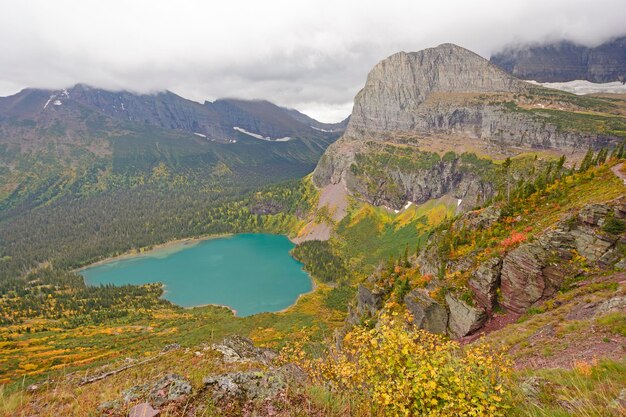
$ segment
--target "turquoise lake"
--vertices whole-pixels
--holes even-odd
[[[164,298],[180,306],[187,307],[211,304],[224,305],[236,310],[236,316],[246,316],[258,313],[279,311],[294,304],[299,295],[311,291],[312,283],[307,273],[302,270],[302,264],[291,257],[289,251],[295,246],[286,236],[263,234],[242,234],[178,245],[145,253],[137,256],[115,260],[83,269],[80,273],[88,285],[110,284],[121,285],[160,282],[165,285]]]

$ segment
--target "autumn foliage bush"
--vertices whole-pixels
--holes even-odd
[[[517,245],[518,244],[527,240],[527,234],[522,232],[512,232],[511,235],[501,241],[500,246],[505,250]]]
[[[306,371],[314,384],[323,385],[338,393],[351,395],[372,403],[376,415],[397,416],[505,416],[510,408],[510,393],[508,387],[511,369],[509,361],[500,353],[493,352],[482,346],[461,347],[458,343],[422,330],[408,330],[399,321],[385,316],[374,329],[356,328],[346,335],[341,349],[333,348],[323,356],[315,358],[304,352],[304,342],[287,347],[282,353],[283,360],[295,362]]]

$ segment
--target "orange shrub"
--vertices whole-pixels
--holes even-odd
[[[517,245],[518,244],[527,240],[527,234],[522,232],[513,232],[510,236],[504,239],[500,244],[501,247],[505,250]]]

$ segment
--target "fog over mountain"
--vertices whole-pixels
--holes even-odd
[[[364,1],[281,1],[261,2],[234,0],[226,4],[191,0],[180,3],[161,1],[40,1],[5,1],[0,7],[0,95],[12,94],[25,87],[57,89],[70,86],[80,82],[106,89],[123,89],[144,93],[168,90],[200,102],[221,97],[263,98],[283,106],[296,108],[323,121],[340,121],[350,113],[353,98],[363,83],[368,70],[382,58],[401,50],[414,51],[445,42],[453,42],[475,51],[485,57],[509,44],[560,40],[565,39],[591,46],[625,33],[623,18],[626,14],[626,2],[619,0],[580,1],[562,0],[549,1],[527,0],[467,2],[456,0],[429,3],[397,0],[384,2]]]

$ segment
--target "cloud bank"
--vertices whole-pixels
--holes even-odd
[[[363,85],[368,71],[378,61],[400,50],[414,51],[448,42],[459,44],[486,57],[508,44],[568,39],[591,47],[611,37],[625,34],[626,1],[622,0],[538,0],[478,1],[454,0],[431,2],[412,0],[361,1],[321,0],[278,1],[232,0],[225,2],[182,0],[178,2],[157,0],[82,0],[4,0],[0,6],[0,95],[12,94],[25,87],[62,88],[81,82],[106,89],[125,89],[143,93],[168,89],[198,102],[222,97],[263,98],[284,106],[296,108],[324,121],[338,121],[349,114],[354,96]]]

